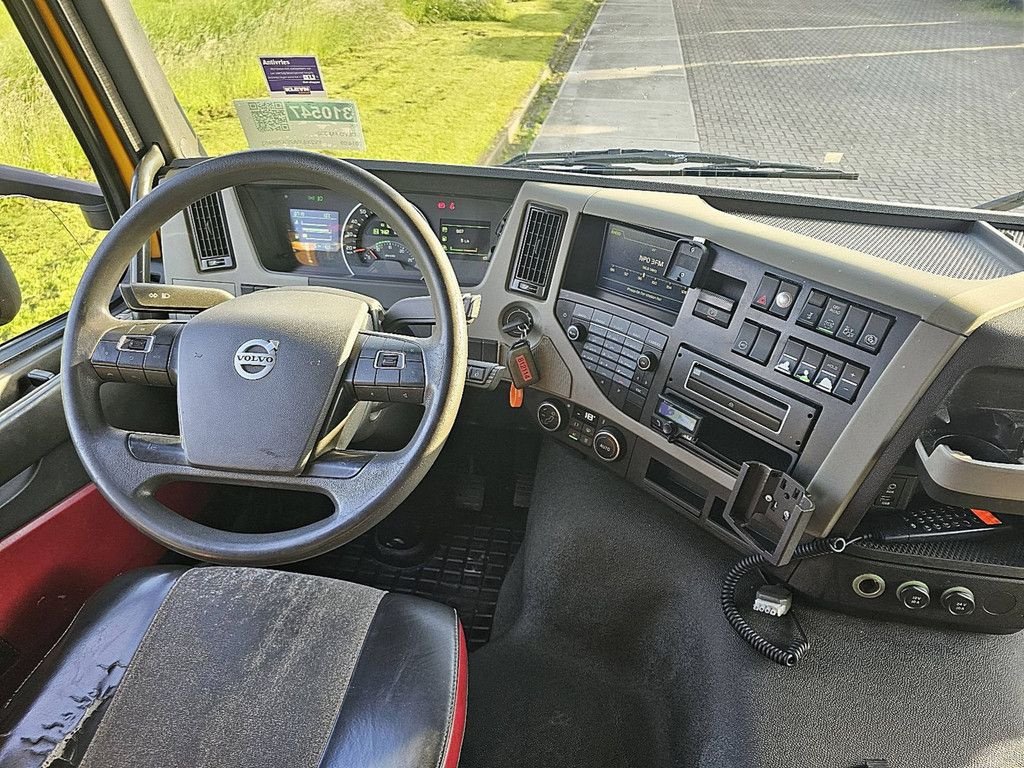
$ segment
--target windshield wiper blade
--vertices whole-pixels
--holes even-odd
[[[820,167],[811,167],[803,169],[780,168],[767,165],[756,167],[710,164],[670,168],[640,168],[628,166],[596,166],[592,165],[564,166],[541,165],[528,167],[543,170],[562,170],[574,173],[609,176],[680,177],[767,178],[812,179],[857,179],[858,175],[854,173]]]
[[[975,208],[980,209],[999,211],[1003,211],[1012,210],[1019,207],[1024,206],[1024,189],[977,205]]]
[[[562,170],[579,173],[601,175],[678,176],[773,178],[817,178],[858,179],[858,173],[819,166],[752,159],[714,153],[648,149],[611,149],[542,153],[523,153],[512,158],[504,164],[511,167]],[[669,168],[643,168],[650,166],[673,166]]]

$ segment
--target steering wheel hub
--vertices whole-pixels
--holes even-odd
[[[184,326],[179,336],[177,361],[178,413],[183,447],[189,464],[248,472],[297,474],[305,467],[336,396],[342,376],[360,332],[373,328],[368,303],[363,299],[326,288],[276,288],[245,295],[202,312]]]

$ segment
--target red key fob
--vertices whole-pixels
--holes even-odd
[[[529,343],[525,340],[519,340],[509,350],[507,360],[507,368],[514,386],[520,389],[524,389],[534,385],[540,380],[541,375]]]

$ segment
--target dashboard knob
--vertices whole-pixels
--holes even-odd
[[[621,457],[623,449],[623,441],[618,431],[608,427],[603,427],[596,432],[593,439],[593,449],[596,455],[605,462],[613,462],[617,460]]]
[[[928,606],[930,602],[930,592],[928,586],[924,582],[913,580],[902,583],[898,588],[896,594],[897,598],[903,606],[911,610],[917,610],[922,609]]]
[[[968,588],[960,586],[955,586],[944,591],[941,596],[940,601],[943,607],[951,614],[955,616],[967,616],[974,612],[975,608],[975,599],[972,591]]]
[[[576,323],[574,323],[569,325],[565,332],[571,341],[584,341],[587,333],[586,327]]]
[[[644,352],[637,358],[636,368],[642,371],[653,371],[657,366],[658,360],[652,353]]]
[[[539,425],[545,430],[549,432],[556,432],[562,427],[563,421],[562,409],[558,404],[551,400],[545,400],[537,408],[536,415]]]

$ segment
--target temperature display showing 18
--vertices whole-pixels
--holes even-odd
[[[609,224],[606,232],[597,284],[600,288],[676,314],[681,308],[686,289],[684,285],[666,277],[672,262],[678,240],[617,224]]]

